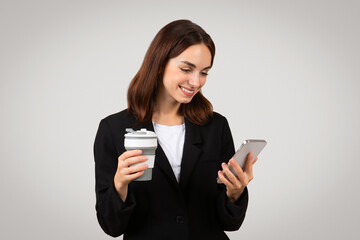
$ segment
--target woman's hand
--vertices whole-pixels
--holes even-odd
[[[118,165],[117,170],[114,177],[114,182],[115,188],[119,195],[121,199],[125,202],[127,197],[128,189],[128,184],[133,180],[142,175],[149,165],[145,164],[133,165],[144,162],[149,158],[146,156],[140,156],[143,152],[140,150],[130,150],[132,151],[127,151],[122,154],[118,157]]]
[[[257,161],[258,157],[252,162],[253,154],[249,152],[247,159],[244,171],[240,167],[232,157],[229,162],[232,167],[235,171],[237,175],[237,177],[232,173],[227,164],[223,163],[222,164],[223,171],[218,171],[218,175],[222,182],[226,185],[226,189],[227,189],[226,193],[231,203],[235,203],[239,198],[248,184],[253,178],[253,164]],[[223,175],[226,174],[227,178]]]

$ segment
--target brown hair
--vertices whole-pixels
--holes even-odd
[[[142,65],[130,84],[127,95],[128,105],[128,112],[136,117],[139,123],[147,123],[151,122],[157,88],[159,81],[162,81],[165,67],[169,59],[176,57],[189,47],[193,45],[202,43],[206,45],[210,51],[211,55],[211,64],[212,66],[215,54],[215,46],[210,36],[198,25],[188,20],[178,20],[170,23],[163,27],[157,34],[151,43],[144,58]],[[188,120],[193,123],[200,125],[205,125],[213,115],[213,109],[211,103],[199,91],[188,104],[181,104],[179,111]]]

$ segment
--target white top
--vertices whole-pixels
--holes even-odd
[[[158,138],[159,143],[163,150],[173,170],[175,177],[179,183],[180,176],[181,164],[183,152],[184,143],[185,135],[185,124],[172,126],[163,125],[153,122],[154,129],[156,134]]]

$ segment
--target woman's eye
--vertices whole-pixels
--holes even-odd
[[[207,76],[209,74],[206,72],[201,72],[200,74],[203,76]]]
[[[190,69],[180,68],[181,70],[182,71],[186,73],[189,73],[191,70]]]

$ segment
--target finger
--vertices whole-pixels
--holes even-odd
[[[229,160],[230,165],[234,170],[235,171],[237,176],[240,176],[244,174],[243,170],[242,169],[234,159],[233,158]]]
[[[230,159],[229,164],[230,162],[230,164],[234,169],[237,175],[237,177],[236,177],[238,182],[240,182],[241,183],[237,186],[239,187],[246,186],[247,182],[246,180],[246,176],[243,170],[242,169],[237,163],[234,159]]]
[[[257,158],[253,161],[252,165],[253,163],[253,165],[257,162],[258,158]]]
[[[238,179],[229,168],[227,164],[223,163],[222,165],[223,171],[228,178],[230,182],[234,185],[237,185],[239,180]]]
[[[126,151],[118,157],[119,162],[120,160],[123,161],[127,159],[128,158],[140,155],[142,154],[142,151],[140,150],[128,150],[130,151]]]
[[[246,175],[247,179],[244,179],[246,182],[247,185],[249,181],[250,182],[253,178],[253,163],[252,158],[253,156],[250,152],[248,156],[248,157],[244,171],[245,175]],[[256,161],[257,161],[257,159],[253,160]]]
[[[222,182],[224,184],[228,187],[231,187],[232,185],[232,184],[225,176],[223,172],[219,170],[218,172],[218,176]]]
[[[251,151],[247,156],[246,164],[245,165],[244,172],[247,173],[252,172],[253,159],[253,155]]]
[[[129,182],[134,180],[144,174],[144,171],[140,171],[129,175],[127,175],[124,177],[125,181]]]
[[[123,169],[123,173],[124,175],[128,175],[133,174],[137,172],[146,170],[148,168],[148,164],[141,164],[139,165],[134,165],[130,167],[126,168]]]
[[[131,166],[135,164],[139,164],[144,162],[148,160],[148,156],[140,155],[142,156],[139,156],[131,157],[127,159],[124,161],[123,162],[125,166]]]

